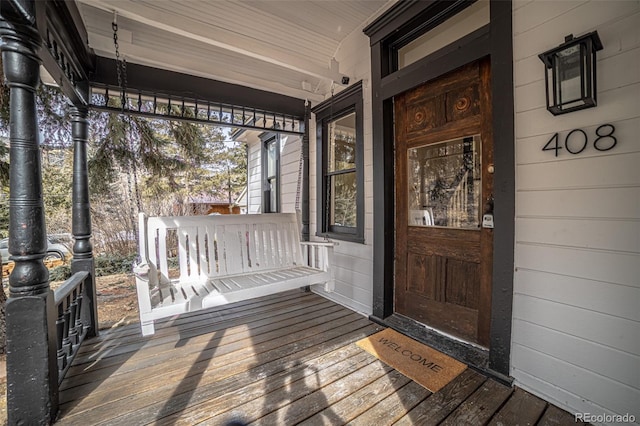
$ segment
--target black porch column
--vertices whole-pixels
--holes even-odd
[[[58,399],[55,321],[56,317],[53,293],[49,286],[49,273],[43,262],[47,245],[42,190],[40,153],[35,91],[39,83],[39,58],[37,53],[40,42],[40,37],[35,27],[34,2],[25,0],[3,1],[1,5],[0,34],[3,42],[2,51],[4,73],[10,92],[10,196],[9,251],[15,266],[9,278],[9,297],[6,307],[7,349],[7,385],[8,423],[29,425],[48,424],[53,420],[58,408]]]
[[[86,298],[84,303],[88,303],[88,309],[84,309],[82,321],[85,325],[89,325],[87,332],[87,337],[98,336],[98,323],[95,281],[95,270],[91,239],[91,224],[87,159],[88,124],[86,107],[73,107],[71,111],[72,121],[72,134],[74,145],[73,186],[72,232],[75,241],[73,248],[72,273],[83,271],[89,272],[89,278],[86,282],[85,296]]]

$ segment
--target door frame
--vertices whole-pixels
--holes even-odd
[[[509,376],[514,267],[515,199],[514,121],[512,30],[512,1],[490,0],[490,23],[451,44],[400,70],[393,71],[394,58],[393,52],[399,42],[415,34],[422,34],[443,22],[469,5],[467,1],[441,2],[435,1],[399,2],[366,28],[364,32],[370,39],[371,53],[373,147],[373,169],[383,172],[374,174],[373,210],[374,214],[373,241],[373,312],[371,319],[382,324],[391,326],[430,343],[506,380]],[[393,96],[426,82],[485,56],[491,57],[492,124],[494,148],[494,218],[495,224],[490,342],[488,353],[440,336],[430,339],[424,327],[394,318],[394,228],[395,224]]]

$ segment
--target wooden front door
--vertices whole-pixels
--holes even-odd
[[[493,147],[492,140],[489,60],[485,59],[468,65],[395,97],[396,200],[395,312],[441,331],[488,348],[489,342],[493,240],[492,218],[493,202]]]

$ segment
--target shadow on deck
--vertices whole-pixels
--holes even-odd
[[[234,419],[246,423],[287,425],[292,424],[337,424],[386,425],[434,424],[455,425],[504,424],[575,425],[573,416],[519,389],[512,389],[468,369],[435,395],[354,345],[356,341],[381,329],[366,318],[315,294],[292,291],[180,316],[158,323],[155,336],[143,338],[137,325],[105,332],[98,338],[86,341],[61,386],[59,424],[161,425],[194,424],[223,425]]]

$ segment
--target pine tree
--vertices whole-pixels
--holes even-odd
[[[91,111],[89,115],[90,137],[88,149],[94,247],[106,242],[116,243],[106,247],[123,251],[135,251],[135,227],[139,208],[150,214],[174,214],[179,203],[194,195],[207,195],[235,200],[246,184],[246,148],[243,144],[225,143],[228,132],[212,126]],[[38,114],[43,158],[43,190],[47,230],[59,233],[71,231],[71,190],[73,154],[68,104],[63,94],[55,87],[41,85],[37,93]],[[9,162],[8,153],[9,88],[0,83],[0,139],[0,175],[0,236],[7,237],[8,223]],[[4,352],[4,291],[0,291],[0,353]],[[5,81],[1,74],[2,64],[0,58],[0,81]]]

